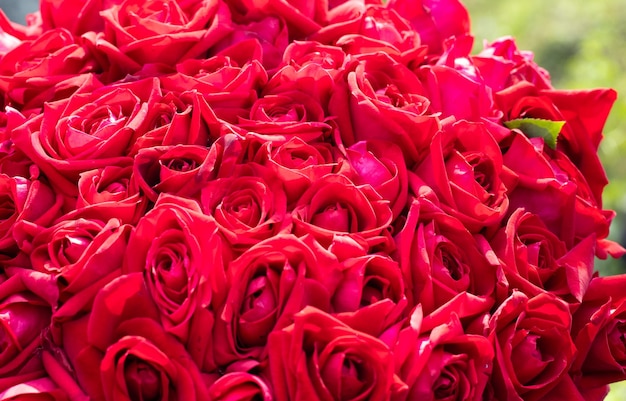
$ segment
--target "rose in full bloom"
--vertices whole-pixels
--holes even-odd
[[[491,318],[489,323],[490,337],[495,350],[495,364],[492,379],[493,390],[497,399],[538,401],[551,390],[556,387],[567,374],[573,361],[576,350],[570,334],[572,320],[568,305],[551,294],[543,293],[531,298],[516,290],[510,297],[501,304]]]
[[[226,5],[220,0],[204,0],[200,2],[188,2],[176,0],[151,0],[147,1],[125,0],[121,4],[112,6],[101,13],[105,27],[103,36],[94,41],[96,48],[107,56],[112,64],[128,73],[136,72],[141,65],[157,63],[173,66],[186,59],[199,58],[207,54],[209,49],[230,32],[230,14]]]
[[[49,0],[40,0],[40,8],[43,30],[49,30],[55,28],[65,28],[74,35],[78,36],[89,31],[94,31],[98,32],[104,30],[104,22],[100,16],[100,12],[122,2],[122,0],[71,0],[67,1]]]
[[[387,400],[394,386],[393,354],[385,343],[364,333],[357,331],[342,323],[323,312],[312,307],[307,307],[295,316],[293,324],[281,330],[274,331],[269,337],[269,365],[276,401],[298,400],[367,399],[372,401]]]

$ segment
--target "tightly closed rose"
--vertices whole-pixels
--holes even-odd
[[[430,152],[422,163],[414,171],[436,194],[444,211],[457,218],[472,232],[477,232],[484,227],[497,225],[508,210],[509,203],[506,186],[503,181],[504,175],[502,153],[492,134],[484,124],[459,121],[444,131],[437,133],[430,145]]]
[[[148,290],[160,313],[160,321],[165,331],[174,335],[184,343],[194,340],[195,331],[190,334],[194,323],[209,332],[212,322],[212,318],[205,309],[209,308],[215,291],[223,289],[224,283],[223,240],[219,235],[217,225],[213,219],[203,214],[196,202],[168,195],[161,195],[154,208],[140,220],[129,241],[129,248],[133,251],[126,254],[124,268],[125,272],[138,272],[144,274]]]
[[[308,306],[296,315],[293,325],[272,333],[269,338],[269,365],[276,401],[350,400],[365,399],[373,401],[388,400],[394,384],[393,356],[389,348],[382,341],[346,326],[325,313]]]
[[[422,333],[422,310],[419,306],[412,314],[409,327],[402,330],[394,347],[394,353],[396,372],[408,388],[406,393],[393,398],[394,401],[405,400],[438,400],[479,401],[483,400],[484,392],[489,380],[493,366],[494,349],[488,339],[481,335],[466,333],[458,315],[452,311],[446,323],[437,326],[429,332]]]
[[[42,114],[30,120],[24,125],[12,132],[12,139],[18,148],[26,154],[42,171],[49,179],[56,190],[67,196],[72,197],[77,195],[77,184],[80,173],[109,165],[129,164],[126,152],[131,143],[131,139],[143,122],[145,113],[160,96],[157,79],[149,79],[111,87],[104,87],[91,93],[78,93],[67,99],[47,105]]]
[[[490,332],[489,337],[495,349],[495,363],[492,381],[494,392],[497,399],[534,401],[540,400],[566,376],[573,361],[576,349],[570,335],[571,317],[567,304],[551,294],[542,293],[532,298],[516,291],[500,305],[491,318],[489,324]]]
[[[424,88],[413,72],[387,55],[382,53],[359,55],[345,68],[338,80],[329,105],[330,114],[336,117],[342,141],[345,146],[350,146],[359,141],[382,139],[398,145],[402,149],[408,166],[422,159],[434,134],[439,128],[439,121],[437,117],[427,113],[430,102],[425,96]]]
[[[201,58],[207,51],[230,31],[230,14],[226,5],[220,0],[204,0],[200,2],[189,2],[174,0],[152,0],[148,1],[126,0],[105,10],[101,13],[105,26],[103,39],[96,42],[97,48],[109,57],[112,63],[118,64],[123,71],[131,73],[138,70],[137,66],[154,63],[159,63],[172,66],[186,59]]]
[[[330,309],[330,297],[339,278],[336,257],[324,249],[309,236],[300,239],[292,235],[279,235],[256,244],[232,262],[227,271],[228,284],[226,288],[222,288],[221,293],[227,296],[224,305],[219,309],[215,324],[214,351],[218,365],[224,365],[239,360],[249,358],[260,360],[267,352],[265,348],[268,336],[272,331],[281,329],[292,323],[293,315],[309,304],[326,311]]]

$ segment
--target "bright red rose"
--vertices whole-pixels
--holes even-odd
[[[214,292],[222,290],[225,283],[225,269],[223,257],[224,250],[223,239],[218,233],[218,228],[213,218],[203,215],[197,202],[168,195],[161,195],[153,209],[143,216],[137,225],[129,240],[129,249],[133,250],[125,255],[124,271],[143,273],[149,293],[158,309],[163,330],[175,336],[185,344],[193,345],[198,340],[194,325],[198,325],[209,333],[213,318],[207,311],[211,304]]]
[[[73,366],[80,385],[92,400],[208,400],[208,392],[198,369],[191,356],[177,339],[166,332],[156,320],[156,311],[146,287],[141,272],[122,276],[102,288],[95,299],[92,313],[87,317],[65,324],[63,331],[63,345]]]
[[[493,388],[496,399],[522,401],[539,401],[566,376],[573,361],[576,350],[570,334],[572,320],[568,305],[551,294],[543,293],[531,298],[516,290],[510,297],[501,304],[491,318],[489,324],[490,332],[489,337],[495,349],[495,364],[492,379]]]
[[[325,250],[310,237],[298,238],[288,233],[268,239],[253,246],[232,262],[227,271],[228,282],[226,287],[220,291],[226,298],[223,306],[218,309],[213,346],[217,365],[226,365],[235,361],[250,358],[259,360],[264,359],[268,335],[273,331],[282,329],[293,322],[293,316],[308,304],[326,311],[330,309],[330,299],[339,277],[336,256]]]
[[[40,0],[40,7],[43,29],[48,30],[56,28],[65,28],[74,35],[78,36],[88,31],[102,31],[104,28],[104,22],[100,15],[100,12],[109,8],[122,2],[121,0]]]
[[[438,117],[427,114],[430,102],[425,96],[424,88],[413,72],[383,53],[360,55],[349,63],[339,77],[329,105],[330,114],[336,117],[342,141],[345,146],[350,146],[359,141],[376,139],[389,141],[399,146],[405,155],[406,163],[410,166],[424,157],[433,136],[439,128]]]
[[[392,212],[387,202],[368,185],[358,186],[342,175],[329,174],[314,182],[301,197],[292,213],[295,225],[294,232],[298,235],[310,234],[323,244],[329,244],[335,235],[345,235],[366,240],[370,246],[382,245],[384,247],[389,241],[388,227],[392,220]]]
[[[25,41],[2,57],[0,63],[0,90],[4,92],[6,97],[6,103],[22,110],[39,110],[45,102],[49,102],[66,98],[81,87],[95,89],[101,85],[92,75],[99,72],[100,68],[88,49],[77,41],[70,32],[63,29],[55,29],[44,33],[36,39]]]
[[[69,401],[70,399],[65,391],[58,387],[54,381],[47,377],[42,377],[42,378],[26,381],[6,389],[0,393],[0,400],[15,401]]]
[[[504,175],[502,153],[498,144],[486,125],[482,123],[472,123],[465,121],[459,121],[443,131],[436,134],[430,145],[430,152],[422,163],[417,166],[415,172],[436,194],[444,211],[457,218],[472,232],[477,232],[484,227],[495,226],[500,222],[508,210],[509,202],[507,195],[507,188],[503,181]]]
[[[350,400],[365,399],[373,401],[388,400],[394,386],[393,355],[390,349],[382,341],[347,326],[327,314],[312,307],[307,307],[297,314],[292,325],[270,334],[268,347],[269,353],[269,365],[276,401]]]
[[[496,269],[497,261],[492,260],[482,244],[486,241],[479,235],[472,235],[458,219],[448,215],[425,199],[416,199],[411,202],[404,226],[395,237],[397,257],[403,275],[407,298],[411,307],[421,303],[424,312],[428,314],[461,293],[466,292],[480,296],[492,296],[496,288]]]
[[[518,208],[509,218],[506,225],[496,233],[490,241],[494,251],[501,261],[509,287],[518,289],[530,297],[546,291],[554,294],[570,303],[581,302],[592,276],[594,261],[595,241],[590,236],[568,251],[564,242],[548,229],[538,216]]]
[[[283,232],[289,232],[291,227],[291,220],[287,212],[287,200],[281,181],[268,170],[252,167],[248,173],[245,168],[240,168],[234,176],[210,181],[202,188],[201,203],[204,213],[214,218],[222,233],[235,248],[242,251],[254,244]]]
[[[209,395],[211,400],[218,401],[272,401],[273,399],[271,390],[267,383],[260,377],[244,372],[232,372],[220,377],[209,389]]]
[[[623,340],[626,333],[626,298],[624,292],[625,279],[623,275],[607,277],[595,277],[591,282],[582,303],[573,316],[572,334],[578,351],[572,370],[573,376],[580,388],[593,388],[602,387],[610,383],[626,380],[626,345]]]
[[[173,0],[126,0],[119,4],[105,10],[101,14],[105,24],[104,37],[105,43],[96,42],[96,47],[117,63],[122,61],[120,54],[135,62],[119,66],[127,72],[132,73],[136,65],[159,63],[172,66],[186,59],[199,58],[206,55],[209,49],[230,32],[230,14],[226,5],[220,0],[204,0],[200,2],[192,2]]]
[[[395,401],[406,400],[445,401],[449,400],[468,401],[481,401],[493,367],[494,350],[488,339],[480,335],[466,333],[462,324],[455,312],[451,311],[447,323],[436,326],[430,332],[423,333],[421,327],[422,319],[420,307],[411,316],[409,327],[402,330],[394,347],[395,365],[396,373],[408,387],[407,392],[392,399]]]
[[[428,46],[428,53],[434,56],[441,54],[445,40],[454,36],[461,36],[469,33],[470,23],[468,12],[459,0],[421,0],[418,2],[414,2],[407,0],[391,0],[387,3],[387,7],[396,11],[399,15],[408,20],[412,28],[419,34],[420,42]]]
[[[77,184],[80,173],[109,165],[122,165],[128,162],[126,154],[134,135],[144,122],[146,112],[161,97],[157,79],[149,79],[126,84],[103,87],[91,93],[78,93],[65,100],[47,104],[43,113],[31,119],[24,125],[12,132],[12,139],[18,148],[26,154],[41,170],[48,178],[55,189],[70,198],[77,195]]]
[[[56,195],[50,187],[40,180],[31,180],[21,177],[10,177],[4,174],[0,174],[0,261],[16,256],[17,244],[14,235],[14,229],[17,222],[24,221],[43,226],[49,225],[61,214],[62,198]]]

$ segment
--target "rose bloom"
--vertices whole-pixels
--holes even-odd
[[[81,387],[92,400],[208,400],[207,389],[195,362],[176,337],[169,335],[158,322],[158,310],[152,300],[141,273],[131,273],[118,278],[102,288],[94,301],[92,313],[63,324],[61,342]],[[57,376],[66,373],[62,365],[56,365],[54,369]],[[77,384],[68,379],[63,384],[68,391]]]
[[[267,383],[260,377],[244,372],[234,372],[225,374],[209,387],[209,395],[211,400],[218,401],[228,401],[232,400],[245,401],[272,401],[273,399],[271,390]]]
[[[269,337],[269,365],[276,401],[299,400],[340,400],[365,399],[373,401],[388,400],[391,392],[394,388],[393,355],[390,349],[382,341],[344,325],[327,314],[312,307],[307,307],[295,316],[293,324],[283,329],[272,332]]]
[[[459,121],[446,130],[436,134],[430,146],[430,152],[422,163],[414,171],[436,194],[444,211],[457,218],[472,232],[478,232],[484,227],[495,226],[501,221],[508,209],[509,203],[506,187],[503,180],[504,175],[502,154],[499,146],[486,125],[482,123],[472,123],[465,121]]]
[[[77,195],[77,184],[80,173],[109,165],[118,165],[127,163],[126,151],[131,144],[132,136],[144,121],[145,112],[160,96],[157,79],[149,79],[125,84],[103,87],[90,93],[77,93],[69,98],[48,105],[43,113],[33,118],[12,133],[12,139],[18,148],[26,154],[41,170],[48,177],[54,189],[66,196],[72,197]]]
[[[493,366],[494,349],[488,339],[481,335],[465,333],[464,328],[453,308],[445,308],[448,315],[448,321],[435,327],[429,332],[422,332],[422,312],[419,305],[411,315],[409,326],[402,330],[394,347],[396,373],[408,387],[407,392],[393,398],[394,401],[407,400],[438,400],[479,401],[483,400],[484,392],[489,380]]]
[[[425,96],[426,92],[417,76],[410,70],[384,53],[376,53],[357,56],[347,65],[336,80],[336,85],[329,104],[329,113],[336,117],[341,139],[345,146],[350,146],[359,141],[376,139],[389,141],[399,146],[403,151],[407,165],[411,166],[424,157],[433,136],[440,127],[439,118],[428,113],[429,101]]]
[[[1,392],[0,393],[0,399],[4,400],[19,401],[29,401],[33,400],[48,401],[69,401],[70,399],[65,391],[58,387],[54,381],[47,377],[44,377],[17,384]]]
[[[495,364],[491,383],[496,399],[535,401],[540,400],[566,377],[576,352],[570,333],[572,318],[567,304],[550,293],[543,293],[531,298],[518,291],[514,291],[512,295],[500,305],[489,321],[489,338],[495,348]]]
[[[253,246],[232,262],[227,271],[227,286],[221,289],[220,293],[225,295],[225,302],[218,310],[216,319],[213,346],[217,364],[224,365],[247,358],[261,360],[267,355],[266,347],[268,335],[291,324],[295,314],[308,304],[324,310],[330,310],[330,297],[339,278],[339,273],[336,257],[324,249],[309,236],[298,238],[290,234],[284,234],[267,239]]]
[[[193,336],[200,335],[194,329],[194,323],[209,331],[212,319],[205,310],[210,307],[214,292],[224,286],[223,238],[218,234],[218,227],[212,218],[203,214],[198,204],[194,201],[168,195],[161,195],[153,208],[138,223],[129,240],[129,248],[133,252],[127,252],[124,263],[124,272],[138,272],[144,274],[147,288],[159,311],[161,324],[166,332],[171,333],[183,342],[192,344],[198,339]]]

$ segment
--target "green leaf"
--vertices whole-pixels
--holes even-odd
[[[531,118],[522,118],[508,121],[503,124],[510,129],[518,129],[524,133],[528,137],[540,137],[544,139],[544,141],[550,148],[555,149],[556,147],[557,138],[561,130],[565,123],[565,121],[555,121],[543,119]]]

